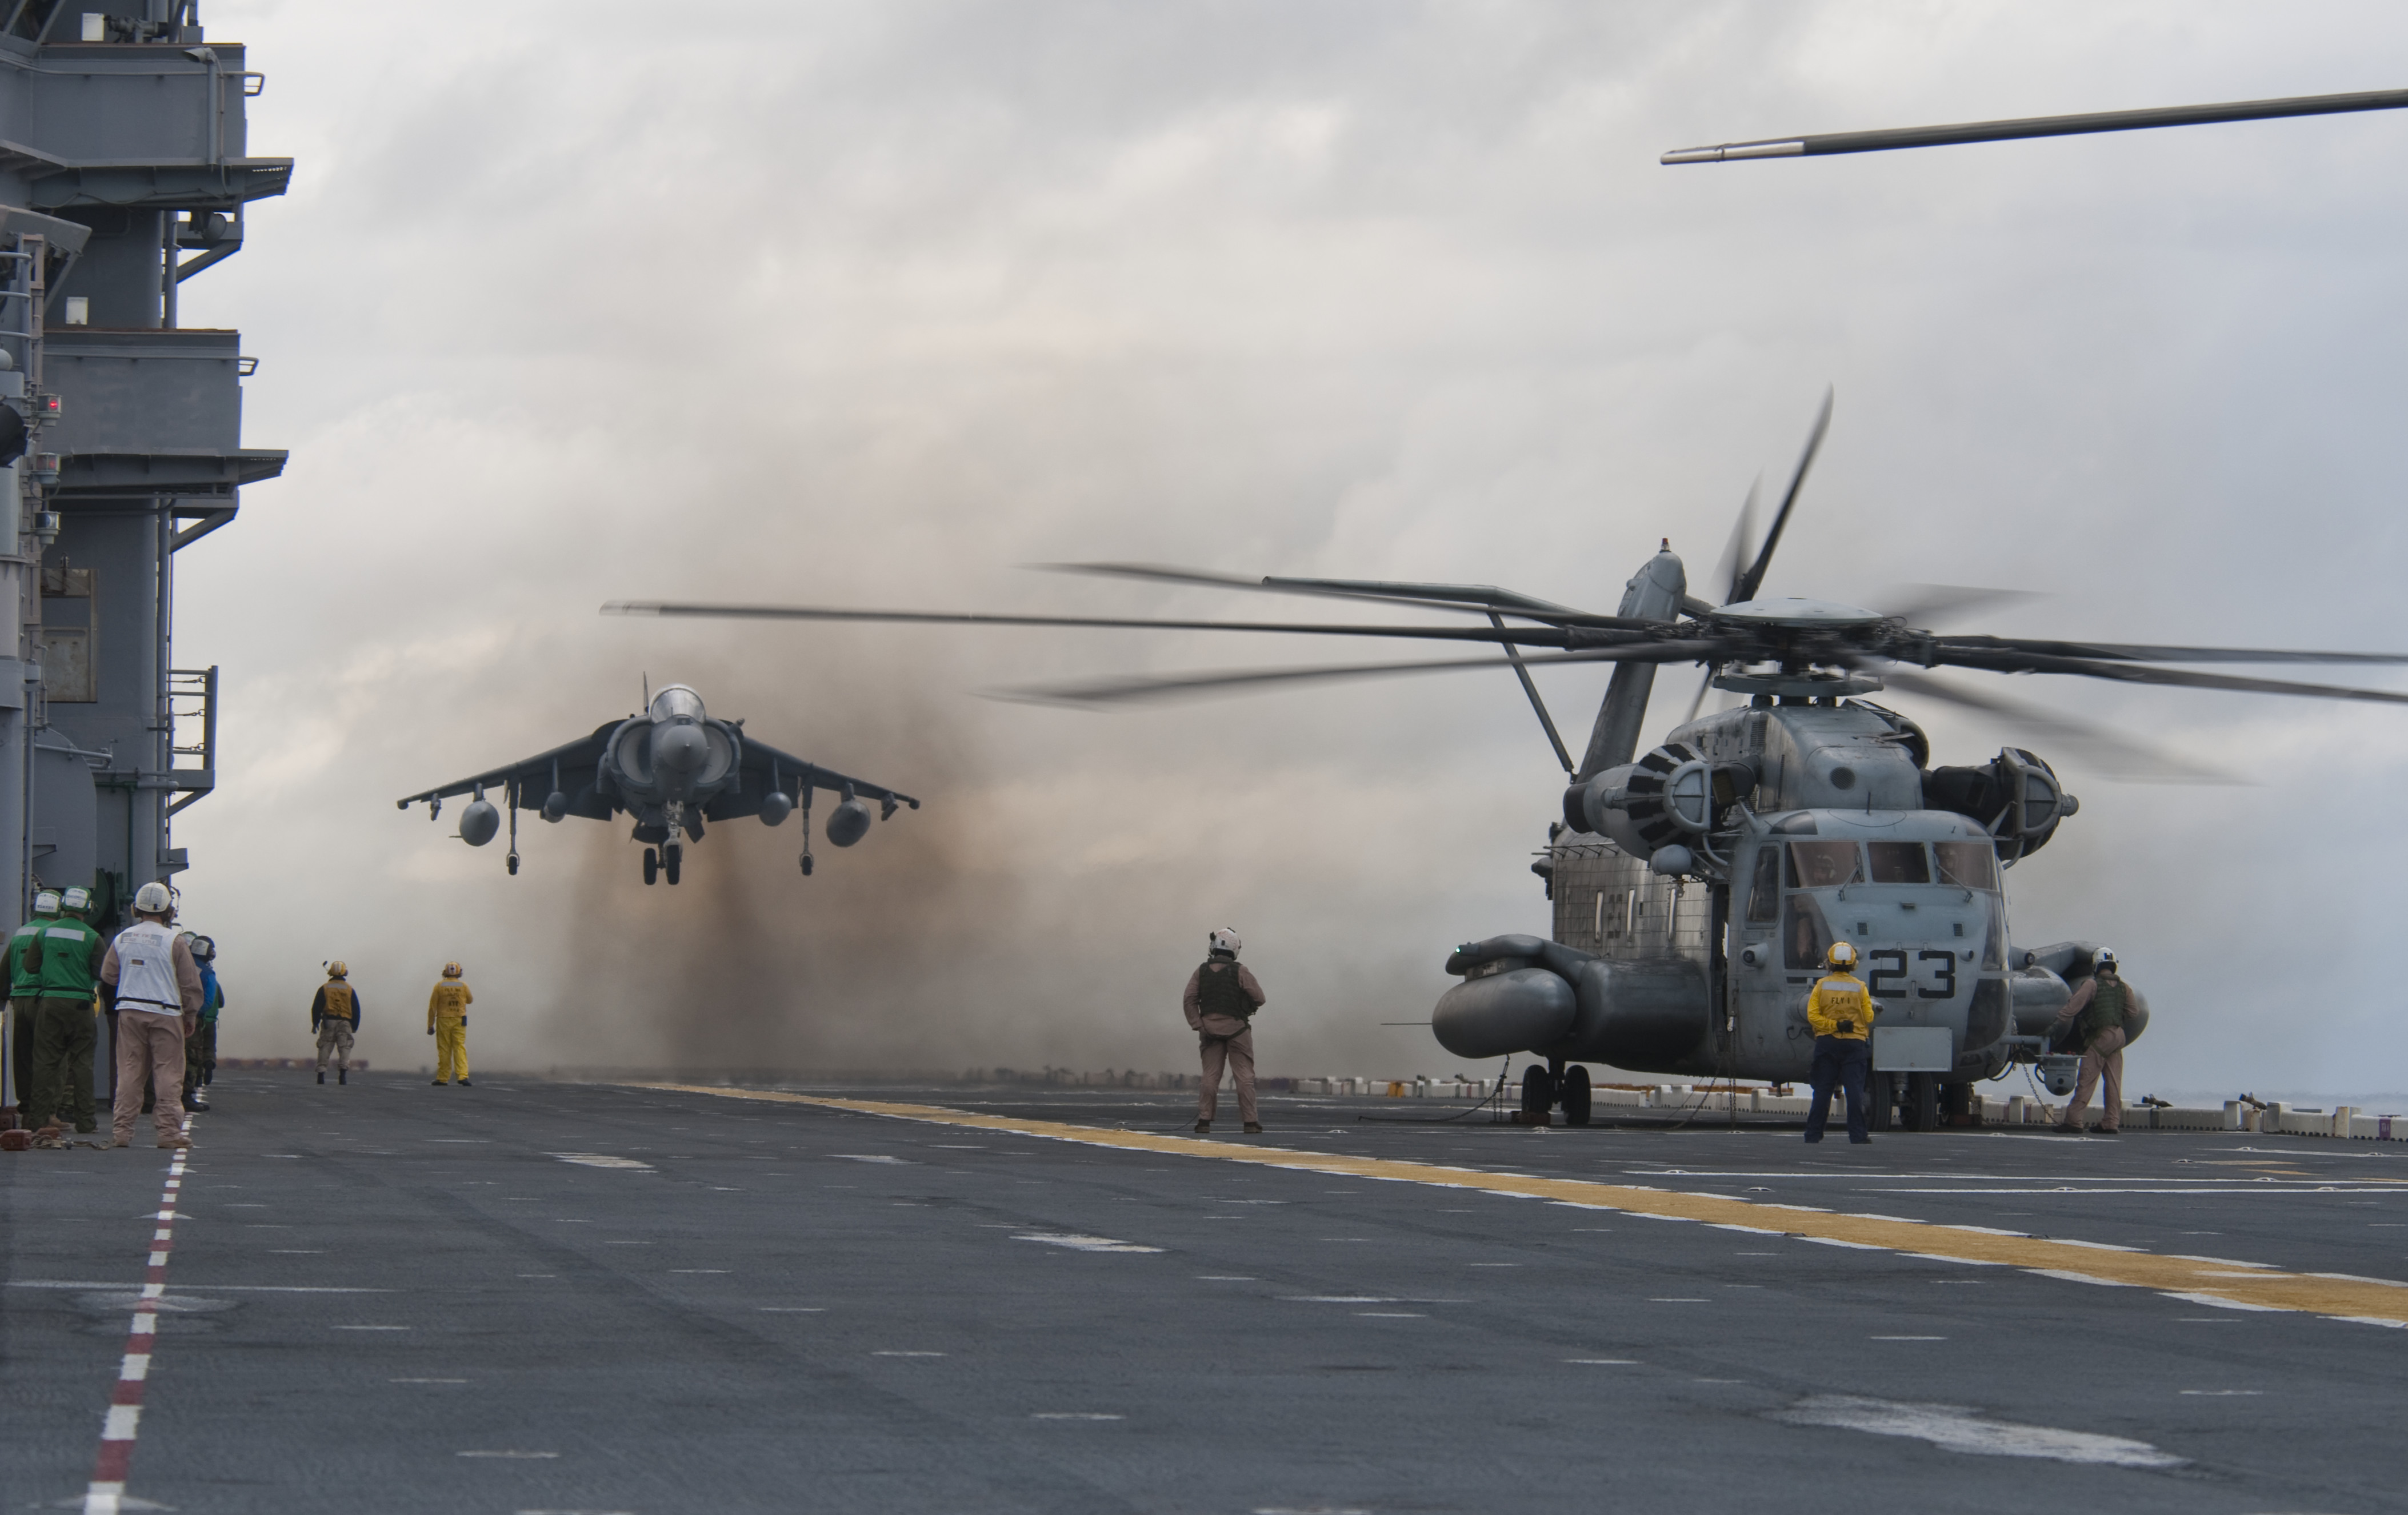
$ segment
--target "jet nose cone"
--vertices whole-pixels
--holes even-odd
[[[655,732],[652,745],[655,764],[660,767],[688,774],[700,769],[708,757],[709,745],[703,731],[696,725],[681,723],[663,728]]]

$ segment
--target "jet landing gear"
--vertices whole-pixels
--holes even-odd
[[[658,857],[654,849],[647,847],[644,851],[642,859],[642,869],[645,885],[650,886],[655,884],[659,868]]]

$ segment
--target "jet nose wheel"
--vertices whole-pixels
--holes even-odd
[[[642,861],[642,869],[644,881],[647,887],[655,883],[658,872],[658,857],[654,849],[649,847],[644,850]]]

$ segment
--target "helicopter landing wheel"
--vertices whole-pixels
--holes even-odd
[[[654,849],[649,847],[644,850],[642,861],[642,872],[645,884],[649,887],[656,882],[659,865],[657,853]]]
[[[1886,1132],[1893,1129],[1897,1099],[1894,1076],[1875,1071],[1868,1077],[1868,1126],[1870,1131]]]
[[[1588,1070],[1582,1065],[1573,1065],[1567,1068],[1558,1084],[1558,1097],[1567,1126],[1584,1127],[1590,1124],[1592,1107],[1592,1090]]]
[[[1928,1132],[1936,1129],[1939,1122],[1939,1085],[1936,1077],[1926,1072],[1907,1075],[1904,1096],[1899,1105],[1905,1129],[1919,1132]]]
[[[1555,1103],[1555,1082],[1545,1068],[1534,1065],[1526,1070],[1522,1085],[1521,1110],[1534,1120],[1545,1117]]]
[[[662,863],[662,871],[668,884],[674,886],[679,884],[682,848],[672,846],[665,849]]]

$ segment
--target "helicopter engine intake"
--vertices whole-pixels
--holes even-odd
[[[2011,863],[2036,851],[2052,838],[2060,821],[2078,812],[2079,801],[2067,793],[2047,762],[2025,749],[2006,748],[1989,765],[1978,766],[1941,766],[1925,775],[1923,801],[1928,808],[1965,815],[1991,832],[2001,861]]]

